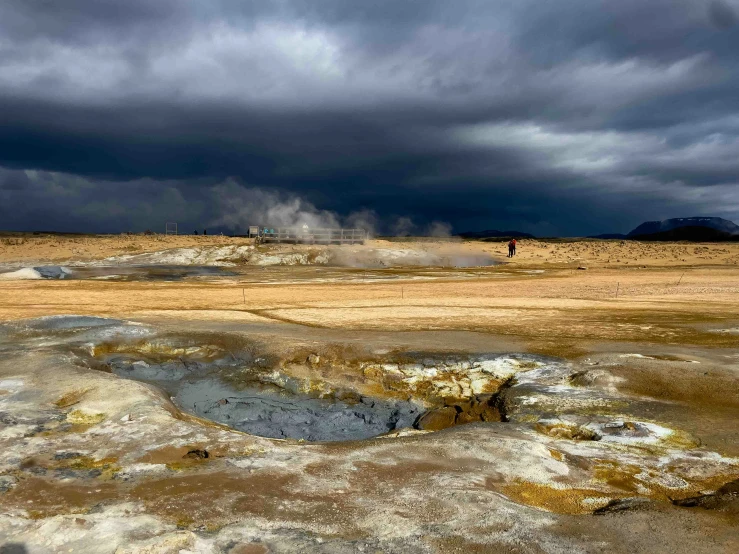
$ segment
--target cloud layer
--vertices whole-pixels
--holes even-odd
[[[0,212],[2,228],[106,231],[143,230],[175,219],[185,228],[217,225],[233,231],[250,220],[316,217],[335,224],[369,220],[383,233],[402,228],[445,229],[514,228],[539,234],[580,234],[627,230],[645,219],[692,215],[715,215],[739,219],[738,0],[623,0],[617,3],[595,0],[400,1],[348,2],[341,0],[306,1],[166,0],[66,0],[5,0],[0,6]]]

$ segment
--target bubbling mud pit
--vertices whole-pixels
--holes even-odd
[[[369,356],[344,358],[342,353],[325,358],[316,354],[293,353],[286,359],[258,353],[256,345],[243,337],[167,335],[147,326],[91,317],[59,316],[10,325],[4,330],[15,329],[32,346],[54,344],[74,354],[78,364],[155,386],[166,393],[179,409],[247,433],[263,437],[312,441],[351,441],[391,434],[436,431],[465,423],[506,421],[503,411],[504,392],[510,385],[513,373],[542,365],[532,356],[470,356],[430,354],[415,352],[391,352],[375,358]]]
[[[491,356],[471,360],[458,356],[443,356],[418,353],[397,353],[378,359],[349,360],[338,358],[323,360],[315,352],[296,359],[280,360],[272,356],[256,354],[252,343],[231,338],[230,344],[223,344],[220,337],[154,336],[143,338],[124,333],[111,339],[103,332],[101,342],[84,345],[88,352],[77,351],[83,363],[125,378],[153,385],[166,392],[176,406],[186,412],[257,436],[308,441],[337,441],[360,440],[396,432],[433,431],[464,423],[502,420],[499,391],[506,386],[508,377],[495,374],[505,363],[534,364]],[[366,380],[360,386],[348,380],[331,378],[345,367],[359,370]]]
[[[324,394],[310,394],[303,383],[276,371],[265,375],[251,374],[251,369],[198,362],[186,359],[156,363],[116,356],[106,359],[112,371],[119,376],[154,384],[169,394],[175,404],[182,410],[254,435],[271,438],[285,438],[312,441],[337,441],[365,439],[399,429],[411,427],[418,417],[422,407],[411,402],[382,400],[356,394],[349,391]],[[243,384],[238,386],[223,380],[220,373],[229,369],[242,372]]]

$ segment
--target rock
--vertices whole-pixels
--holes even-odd
[[[448,403],[445,405],[455,407],[458,413],[473,413],[473,408],[476,404],[473,398],[469,400],[452,403]]]
[[[649,437],[650,435],[648,428],[641,424],[628,421],[617,421],[615,422],[610,422],[603,425],[603,433],[610,436],[644,437]]]
[[[587,267],[583,266],[580,266],[576,268],[579,270],[587,270]]]
[[[654,503],[649,499],[634,497],[629,497],[631,498],[613,499],[604,506],[595,510],[592,514],[597,515],[602,515],[630,511],[635,511],[649,509]]]
[[[445,407],[429,411],[421,417],[415,425],[416,429],[433,431],[444,429],[456,425],[479,422],[497,422],[502,421],[501,413],[494,404],[494,395],[490,394],[472,396],[469,400],[453,402],[450,398],[445,400]]]
[[[739,507],[739,479],[727,483],[718,489],[716,492],[688,498],[673,500],[672,503],[677,506],[689,508],[698,507],[711,510],[718,509],[724,509],[733,504]]]
[[[15,486],[17,482],[17,478],[7,475],[3,475],[5,476],[0,476],[0,493],[4,493],[9,491]]]
[[[499,422],[504,420],[495,404],[495,394],[485,394],[470,397],[466,400],[456,400],[449,398],[445,398],[445,407],[429,411],[418,420],[415,427],[421,430],[438,430],[457,425],[480,422]]]
[[[479,416],[480,420],[486,422],[498,422],[503,420],[502,416],[500,412],[496,407],[487,405]]]
[[[209,458],[209,454],[207,450],[201,449],[193,449],[183,456],[184,459],[205,459]]]
[[[416,429],[435,431],[447,428],[455,425],[457,415],[457,411],[454,407],[448,406],[446,407],[430,411],[421,416],[415,425]]]
[[[318,365],[320,362],[320,356],[314,353],[313,353],[308,356],[307,360],[309,364],[314,365]]]
[[[536,426],[537,430],[549,436],[560,439],[582,441],[597,441],[602,438],[599,434],[585,427],[562,422],[554,424],[540,423]]]
[[[481,419],[479,415],[473,414],[469,412],[462,412],[457,414],[455,422],[456,425],[461,425],[469,423],[479,422]]]

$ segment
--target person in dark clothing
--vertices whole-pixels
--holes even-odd
[[[508,251],[509,249],[508,257],[513,257],[516,253],[516,241],[517,240],[513,239],[508,243]]]
[[[194,235],[198,235],[198,231],[196,230],[194,230]]]
[[[207,235],[207,229],[205,229],[204,228],[203,235]]]

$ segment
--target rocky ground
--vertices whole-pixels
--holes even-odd
[[[134,280],[96,279],[94,274],[3,280],[0,285],[0,549],[5,552],[731,552],[739,550],[739,281],[732,246],[711,246],[722,259],[657,262],[659,253],[698,246],[656,245],[665,250],[630,250],[632,258],[607,263],[592,243],[529,244],[511,264],[481,265],[489,258],[507,262],[489,243],[465,243],[452,255],[449,244],[373,244],[321,260],[263,266],[229,253],[250,244],[170,245],[180,250],[154,249],[141,259],[102,244],[97,258],[16,257],[4,249],[5,273],[33,267],[108,267],[115,256],[118,266],[158,266],[166,274],[182,264],[183,248],[195,250],[193,266],[227,262],[229,274],[181,275],[175,280],[152,279],[147,270]],[[258,253],[258,257],[306,255],[306,249],[283,246]],[[344,261],[362,254],[362,268]],[[605,241],[610,256],[622,245]]]

